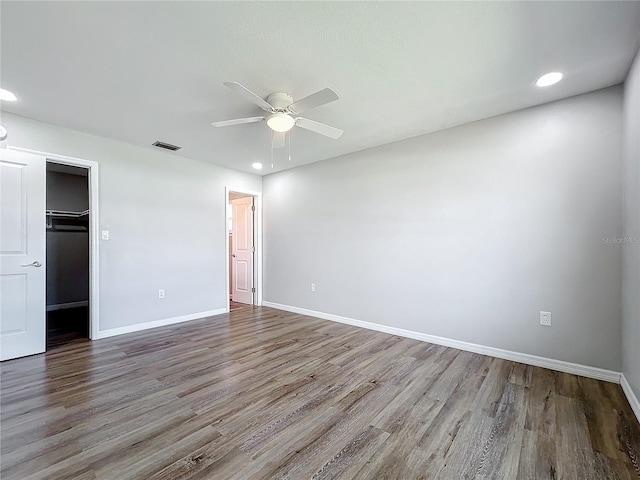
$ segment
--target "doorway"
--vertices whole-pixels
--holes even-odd
[[[90,334],[90,303],[89,293],[90,271],[89,263],[90,237],[90,225],[89,172],[88,168],[47,162],[46,167],[46,344],[48,350],[80,339],[88,339]]]
[[[261,249],[260,194],[235,189],[227,188],[226,193],[227,216],[226,222],[227,282],[227,309],[229,310],[248,305],[261,305]]]

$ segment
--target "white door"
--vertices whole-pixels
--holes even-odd
[[[231,200],[232,208],[232,281],[231,292],[232,300],[239,303],[252,304],[253,298],[253,196]]]
[[[4,360],[44,352],[46,347],[45,293],[46,289],[45,274],[45,192],[46,158],[37,155],[0,149],[0,360]]]

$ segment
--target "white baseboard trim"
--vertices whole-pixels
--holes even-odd
[[[624,374],[621,374],[621,385],[622,389],[626,396],[629,403],[639,422],[640,422],[640,401],[633,391]]]
[[[522,353],[491,347],[466,342],[388,326],[350,318],[267,301],[263,301],[262,305],[268,307],[323,319],[413,339],[503,359],[577,375],[619,384],[621,380],[621,373],[590,366],[578,364]]]
[[[87,301],[79,301],[75,302],[71,302],[59,304],[47,305],[46,307],[46,311],[55,311],[65,309],[81,307],[88,306],[89,302]]]
[[[214,310],[191,314],[153,321],[116,328],[98,331],[98,335],[94,336],[93,340],[102,339],[114,336],[160,327],[184,322],[222,314],[228,313],[227,307]]]

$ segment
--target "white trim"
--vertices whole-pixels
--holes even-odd
[[[257,284],[256,293],[255,305],[259,306],[262,305],[263,288],[262,273],[262,244],[263,240],[262,229],[262,193],[241,188],[237,188],[230,186],[225,186],[225,267],[226,277],[225,281],[226,287],[226,292],[227,310],[230,311],[230,298],[231,294],[229,280],[230,275],[229,252],[229,228],[227,214],[227,206],[229,202],[229,193],[236,193],[244,194],[255,198],[254,227],[256,234],[256,255],[254,269],[255,284]]]
[[[137,324],[116,328],[99,331],[94,339],[102,339],[115,336],[165,326],[213,316],[228,313],[228,309],[224,308],[219,309],[179,316]]]
[[[17,151],[32,153],[44,156],[47,162],[57,163],[85,168],[88,168],[90,221],[89,230],[90,252],[90,279],[89,290],[90,312],[89,337],[91,339],[99,338],[99,258],[99,216],[100,212],[99,203],[99,166],[98,162],[19,147],[11,146],[7,146],[7,149]]]
[[[496,348],[427,334],[374,323],[306,309],[265,301],[261,305],[268,307],[346,324],[418,340],[503,359],[577,375],[620,384],[621,373],[595,367],[577,364],[543,357]]]
[[[621,376],[621,382],[620,382],[622,389],[626,396],[629,403],[639,422],[640,422],[640,401],[633,391],[624,374],[624,372]]]
[[[74,302],[70,302],[58,304],[46,305],[46,311],[54,311],[66,309],[73,308],[88,306],[89,301],[78,301]]]

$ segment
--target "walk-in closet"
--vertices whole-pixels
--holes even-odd
[[[46,176],[46,267],[47,349],[89,337],[89,220],[90,216],[89,203],[88,169],[48,162]]]

